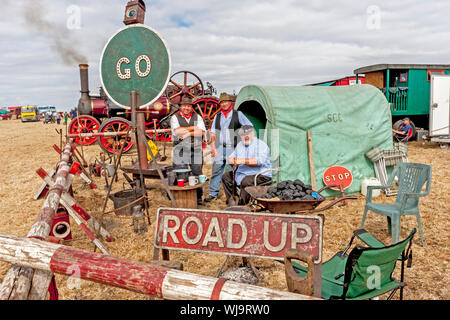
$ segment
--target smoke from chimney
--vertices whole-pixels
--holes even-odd
[[[75,65],[88,63],[88,59],[79,51],[79,46],[76,45],[74,40],[71,36],[66,26],[46,20],[45,15],[48,10],[45,4],[41,1],[37,0],[31,1],[24,1],[23,7],[23,11],[25,22],[33,31],[38,32],[48,38],[51,43],[51,47],[59,56],[64,64],[72,66]]]

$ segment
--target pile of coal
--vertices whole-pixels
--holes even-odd
[[[317,198],[312,195],[314,192],[312,189],[311,185],[306,185],[300,180],[298,179],[294,181],[290,180],[280,182],[278,185],[268,188],[267,194],[261,197],[263,199],[267,199],[278,198],[281,200],[317,200]]]

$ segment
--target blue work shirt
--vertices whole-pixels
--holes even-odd
[[[405,125],[403,124],[402,124],[399,129],[398,131],[403,132],[405,132],[405,134],[403,135],[407,136],[409,131],[410,131],[412,127],[411,126],[410,124]]]
[[[243,179],[247,176],[253,176],[259,173],[264,170],[271,169],[272,167],[270,159],[270,150],[266,143],[259,139],[254,137],[251,143],[246,147],[243,141],[239,142],[234,151],[229,157],[234,157],[238,159],[246,159],[257,158],[257,166],[240,165],[236,171],[235,181],[237,185],[240,185]],[[270,178],[272,177],[272,171],[268,171],[261,174]]]
[[[210,131],[215,135],[219,142],[219,148],[217,148],[218,158],[223,156],[222,150],[225,143],[227,145],[227,149],[229,148],[233,149],[232,134],[231,136],[229,128],[233,114],[233,112],[238,112],[238,119],[241,126],[248,125],[254,126],[253,125],[244,114],[240,111],[235,110],[231,110],[226,118],[221,112],[215,116]],[[220,126],[221,130],[219,135],[217,135],[216,128],[216,123],[218,115],[220,115]],[[236,131],[235,135],[239,134]],[[227,154],[228,152],[224,153]]]

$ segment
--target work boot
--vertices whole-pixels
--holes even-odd
[[[217,200],[218,197],[217,196],[213,196],[209,195],[208,197],[204,199],[204,202],[208,203],[209,202],[214,201],[212,200]]]

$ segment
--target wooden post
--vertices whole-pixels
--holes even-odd
[[[9,270],[0,288],[0,300],[24,300],[28,299],[37,300],[41,300],[45,299],[53,274],[50,272],[39,271],[25,268],[15,265],[13,265]],[[72,149],[71,145],[74,139],[70,139],[63,151],[57,170],[55,184],[48,192],[47,197],[37,218],[27,236],[29,237],[45,239],[50,234],[52,223],[60,202],[61,195],[65,189],[67,180],[69,173],[69,163],[72,153]]]
[[[316,298],[308,296],[251,285],[189,273],[177,270],[172,270],[150,263],[139,262],[117,258],[62,245],[50,243],[35,239],[29,239],[0,233],[0,260],[11,263],[22,265],[27,268],[40,269],[48,273],[52,272],[65,275],[72,276],[72,266],[78,266],[81,279],[121,288],[159,298],[170,300],[268,300],[311,300]]]
[[[312,136],[311,131],[308,131],[307,134],[308,151],[309,161],[310,172],[311,180],[311,185],[313,190],[316,191],[316,186],[315,169],[314,164],[313,153]]]

